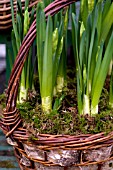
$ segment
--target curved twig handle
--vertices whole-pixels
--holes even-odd
[[[34,40],[36,36],[36,19],[35,19],[30,28],[28,32],[23,41],[15,61],[12,71],[9,81],[7,91],[7,97],[6,108],[6,112],[12,111],[14,110],[16,106],[16,102],[18,90],[19,82],[22,70],[27,57],[27,55],[29,51],[29,49]],[[47,19],[48,15],[54,16],[53,15],[55,14],[63,8],[75,2],[77,0],[56,0],[46,7],[44,11],[45,11],[46,17]]]

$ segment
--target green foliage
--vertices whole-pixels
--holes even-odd
[[[28,130],[31,131],[32,131],[32,127],[34,130],[36,127],[36,132],[42,133],[53,134],[76,134],[74,135],[83,134],[81,133],[87,134],[89,133],[94,134],[102,132],[105,132],[106,134],[112,131],[113,129],[113,123],[112,110],[110,109],[111,110],[108,109],[100,113],[95,117],[92,117],[87,114],[83,116],[84,115],[75,114],[75,112],[61,111],[53,111],[48,114],[42,113],[39,105],[37,110],[36,108],[35,110],[32,108],[30,103],[26,103],[28,104],[21,104],[24,106],[18,106],[19,110],[21,111],[21,115],[25,123],[26,122],[28,125]]]
[[[18,8],[16,15],[16,20],[13,18],[15,18],[14,13],[14,5],[12,0],[10,0],[11,6],[11,10],[12,20],[13,28],[11,36],[13,52],[13,55],[10,50],[9,48],[9,53],[10,69],[12,70],[13,65],[16,57],[18,53],[19,49],[24,38],[27,33],[29,28],[33,21],[34,17],[34,6],[32,9],[30,14],[29,10],[28,12],[29,0],[26,0],[25,3],[25,9],[23,12],[21,1],[19,0],[17,0],[17,10]],[[28,89],[32,89],[32,83],[34,70],[34,66],[32,62],[32,45],[30,49],[28,56],[29,54],[29,56],[26,62],[22,72],[20,86],[19,92],[18,99],[19,102],[23,102],[24,101],[22,100],[27,98],[27,93]]]
[[[40,92],[42,104],[42,108],[44,112],[49,113],[47,112],[51,112],[52,108],[52,104],[54,93],[55,89],[56,90],[56,94],[54,95],[57,95],[58,88],[56,87],[59,87],[59,81],[58,83],[57,78],[59,75],[59,71],[64,69],[64,57],[62,61],[62,51],[64,44],[64,38],[66,33],[67,27],[67,20],[68,15],[66,12],[65,16],[62,11],[52,18],[51,16],[48,16],[47,22],[46,23],[45,17],[44,10],[43,12],[44,6],[43,2],[39,2],[37,6],[36,18],[37,38],[36,36],[37,46],[37,50],[38,68],[39,80],[40,88]],[[61,93],[64,86],[64,84],[60,86]]]
[[[80,16],[78,19],[73,13],[72,16],[72,37],[74,53],[76,66],[77,86],[77,92],[78,106],[79,112],[80,114],[84,114],[89,113],[87,114],[92,115],[98,113],[98,107],[99,99],[101,95],[102,91],[108,72],[110,63],[112,58],[113,52],[112,45],[113,47],[113,34],[111,28],[111,27],[113,23],[112,18],[108,24],[109,17],[113,14],[112,7],[113,3],[110,4],[107,1],[103,6],[103,1],[101,2],[95,3],[94,8],[86,15],[81,17],[83,11],[82,10],[85,3],[87,8],[88,6],[88,1],[86,0],[81,2]],[[108,12],[104,11],[108,10]],[[105,23],[106,27],[104,25]],[[109,4],[109,8],[108,7]]]

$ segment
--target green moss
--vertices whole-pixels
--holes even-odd
[[[108,91],[105,87],[103,89],[99,104],[99,114],[94,117],[92,117],[89,115],[79,115],[78,113],[77,106],[76,87],[75,80],[71,79],[69,78],[68,82],[67,87],[63,93],[62,96],[62,100],[58,101],[57,102],[58,98],[54,99],[56,102],[53,108],[55,108],[52,112],[48,114],[42,113],[39,94],[35,96],[33,100],[27,101],[22,104],[18,105],[18,107],[21,113],[21,117],[22,117],[24,123],[23,123],[26,128],[34,134],[38,132],[38,133],[55,134],[72,134],[76,135],[81,134],[88,134],[86,133],[94,134],[102,132],[108,133],[113,130],[113,123],[112,112],[113,110],[109,109],[108,104],[108,98],[109,96]],[[69,76],[69,77],[73,76],[71,72],[70,71]],[[33,138],[35,139],[35,134]]]
[[[28,102],[24,103],[22,107],[20,107],[21,113],[21,115],[25,124],[28,125],[27,129],[32,131],[34,127],[35,130],[36,128],[36,132],[50,134],[75,134],[75,135],[83,133],[85,134],[88,133],[94,134],[102,132],[108,133],[111,131],[113,131],[113,123],[112,110],[107,109],[106,111],[103,111],[99,113],[96,117],[92,117],[88,115],[79,115],[76,111],[74,107],[70,107],[70,109],[59,111],[53,111],[49,114],[42,113],[41,110],[40,105],[34,109],[34,108],[31,107],[30,103],[26,103]],[[28,106],[27,108],[25,107]]]
[[[6,98],[6,94],[4,93],[2,94],[0,94],[0,105],[3,107],[5,107]]]
[[[13,164],[12,162],[8,161],[0,161],[0,167],[3,168],[16,168]]]

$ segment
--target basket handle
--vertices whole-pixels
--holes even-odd
[[[12,111],[14,110],[16,106],[16,102],[18,90],[19,82],[22,70],[25,62],[27,58],[27,55],[29,51],[30,47],[32,44],[36,36],[36,17],[24,39],[20,48],[14,64],[9,81],[7,90],[6,92],[7,96],[6,107],[5,111],[8,112]],[[54,16],[53,15],[55,14],[63,8],[77,1],[75,0],[56,0],[50,4],[46,7],[44,11],[45,11],[46,17],[47,19],[48,15]]]

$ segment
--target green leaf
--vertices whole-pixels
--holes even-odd
[[[17,4],[18,12],[20,14],[22,21],[23,19],[23,14],[22,9],[22,5],[20,0],[17,0]]]
[[[106,0],[104,4],[103,12],[102,14],[103,20],[105,18],[108,12],[111,5],[111,0]]]
[[[112,3],[105,17],[102,22],[102,27],[100,39],[100,43],[103,39],[104,42],[106,39],[108,34],[113,23],[113,3]]]
[[[80,13],[82,20],[84,24],[85,27],[86,25],[88,14],[88,0],[81,0],[80,3]]]
[[[20,40],[22,43],[23,37],[23,25],[21,17],[19,13],[17,13],[16,18],[16,22],[18,33],[20,36]]]
[[[28,7],[29,5],[29,0],[25,0],[25,12]]]
[[[94,73],[93,77],[92,86],[92,90],[91,94],[93,97],[95,86],[97,79],[100,69],[102,61],[102,57],[104,44],[103,41],[100,46],[98,48],[96,56],[96,61]]]
[[[34,20],[35,8],[36,7],[32,7],[31,15],[30,20],[30,27],[31,25],[32,24]]]
[[[30,21],[28,9],[27,7],[24,14],[24,37],[27,33],[29,28],[29,23]]]
[[[11,7],[11,11],[12,19],[13,28],[15,35],[17,47],[18,51],[19,50],[21,43],[19,35],[17,29],[17,27],[15,23],[14,13],[13,4],[13,0],[10,0]]]
[[[52,22],[52,18],[49,16],[48,18],[46,31],[46,35],[44,49],[43,67],[42,83],[42,89],[41,94],[42,92],[42,97],[50,96],[51,98],[52,94],[52,72],[53,68],[52,61],[53,61],[52,54],[52,36],[53,32],[52,34],[53,29]]]
[[[99,100],[102,90],[105,80],[106,76],[108,72],[109,65],[113,54],[113,47],[112,49],[113,45],[113,32],[112,34],[109,41],[105,52],[104,57],[102,61],[98,75],[96,81],[94,91],[92,98],[92,106],[94,107],[98,104]]]
[[[46,25],[45,14],[43,10],[44,8],[44,6],[42,2],[39,2],[37,6],[36,17],[36,24],[37,34],[36,38],[37,44],[37,49],[38,65],[39,78],[40,86],[40,92],[41,90],[42,82],[42,78],[43,64],[43,60],[44,46],[46,34]]]
[[[112,109],[113,107],[113,66],[112,64],[112,68],[110,80],[110,86],[109,99],[109,104]]]
[[[98,3],[97,8],[97,14],[98,12],[97,17],[97,29],[99,40],[100,38],[102,26],[102,21],[103,23],[102,16],[103,13],[102,9],[103,11],[102,3]]]
[[[14,59],[16,58],[18,50],[17,52],[17,50],[16,41],[14,31],[12,29],[11,35],[12,45],[13,49]]]
[[[95,2],[95,0],[88,0],[88,11],[91,12],[93,10]]]

